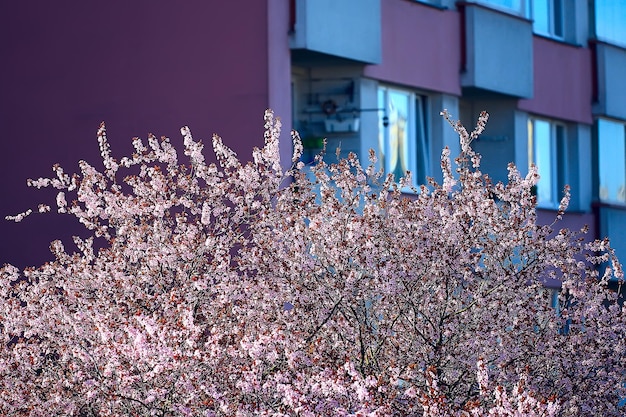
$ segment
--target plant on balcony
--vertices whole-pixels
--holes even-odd
[[[363,168],[355,154],[331,164],[319,157],[311,168],[299,161],[303,145],[294,133],[293,167],[283,173],[278,154],[279,123],[267,112],[264,149],[254,149],[251,162],[242,164],[217,136],[212,141],[218,164],[206,163],[201,142],[193,141],[189,129],[183,128],[185,162],[181,162],[169,139],[134,140],[135,153],[117,160],[112,157],[103,125],[97,133],[105,169],[80,161],[80,173],[70,175],[56,165],[54,177],[30,181],[31,186],[57,188],[56,211],[77,217],[90,236],[74,239],[75,252],[57,240],[50,245],[57,260],[22,271],[6,264],[0,271],[0,414],[8,416],[72,415],[77,416],[232,416],[236,415],[327,416],[537,416],[624,415],[617,406],[625,373],[625,320],[617,294],[606,290],[609,279],[623,280],[622,271],[607,241],[584,242],[580,233],[557,228],[569,198],[567,190],[553,225],[537,225],[532,187],[538,182],[535,168],[525,178],[510,164],[508,184],[494,184],[480,170],[480,156],[471,149],[471,142],[484,128],[488,116],[484,113],[471,134],[457,122],[451,122],[460,136],[462,153],[453,163],[446,148],[441,159],[443,182],[423,185],[412,199],[399,192],[409,182],[381,174],[372,151],[369,166]],[[543,281],[551,277],[563,282],[555,309]],[[29,211],[11,219],[23,220]],[[304,172],[313,169],[314,181]]]

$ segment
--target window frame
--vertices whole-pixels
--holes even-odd
[[[518,0],[520,4],[516,7],[510,7],[505,5],[499,4],[501,2],[494,0],[477,0],[476,2],[486,7],[519,17],[525,18],[529,18],[529,3],[533,0]]]
[[[536,4],[539,0],[528,0],[528,15],[533,21],[533,33],[554,39],[564,41],[565,39],[565,0],[544,0],[547,6],[547,22],[548,26],[547,31],[539,30],[535,24],[536,20]],[[557,33],[557,26],[560,26],[560,34]],[[557,16],[557,11],[560,16]]]
[[[422,184],[426,184],[426,179],[431,173],[431,144],[428,126],[428,112],[429,96],[413,90],[386,84],[379,84],[377,88],[377,100],[379,112],[378,154],[381,167],[385,173],[394,173],[396,184],[399,180],[397,166],[391,167],[388,157],[392,153],[390,147],[392,142],[390,136],[394,122],[389,94],[392,93],[406,96],[408,100],[406,120],[407,125],[406,132],[406,142],[407,148],[404,152],[407,160],[406,165],[412,176],[412,184],[417,188]],[[403,192],[413,192],[408,186]]]
[[[538,171],[540,178],[536,187],[537,207],[544,209],[558,209],[562,196],[562,192],[565,185],[565,179],[567,167],[567,125],[557,120],[534,116],[529,116],[527,123],[528,134],[527,135],[527,147],[529,168],[531,163],[537,165]],[[548,124],[549,129],[548,146],[548,157],[550,165],[547,169],[549,173],[549,185],[541,184],[541,172],[546,173],[546,168],[542,168],[537,162],[537,156],[539,153],[537,148],[538,140],[536,125],[538,122]],[[541,199],[542,193],[542,188],[549,186],[549,199]]]
[[[597,154],[595,163],[597,167],[595,171],[597,186],[597,191],[596,196],[599,202],[603,204],[626,206],[626,121],[602,117],[596,118],[595,129]],[[604,192],[602,188],[601,180],[603,176],[601,173],[601,167],[606,166],[611,164],[601,160],[603,154],[602,150],[604,138],[601,134],[601,123],[607,123],[617,125],[618,130],[621,125],[622,131],[621,143],[622,157],[618,160],[623,164],[621,167],[621,180],[622,184],[618,186],[615,194],[615,198],[611,198],[610,190],[607,187],[606,195],[603,196]],[[614,179],[615,175],[615,169],[612,169],[608,176]],[[612,150],[612,155],[615,148],[614,143],[606,146]]]
[[[610,5],[602,2],[605,0],[594,0],[591,9],[593,15],[591,21],[593,28],[593,36],[600,41],[618,46],[622,48],[626,48],[626,28],[619,31],[614,30],[616,24],[623,23],[623,22],[619,17],[619,13],[615,13],[612,8],[621,8],[617,11],[623,11],[626,15],[626,3],[620,2],[611,2]],[[600,16],[611,16],[611,19],[600,22],[598,20]],[[603,8],[605,7],[601,13],[599,12],[599,8]],[[612,29],[607,32],[606,28]]]

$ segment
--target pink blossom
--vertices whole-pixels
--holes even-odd
[[[319,416],[533,416],[624,415],[617,405],[624,392],[624,312],[617,295],[606,288],[613,279],[623,286],[623,272],[608,240],[591,241],[581,232],[558,227],[569,201],[568,188],[552,225],[538,225],[532,188],[538,181],[535,168],[524,178],[511,163],[506,184],[494,184],[480,169],[481,159],[471,145],[484,129],[488,115],[482,113],[472,133],[443,112],[460,137],[462,153],[452,161],[449,148],[442,151],[442,183],[423,184],[410,199],[401,193],[410,183],[410,176],[400,184],[376,168],[376,155],[371,151],[367,168],[355,154],[331,164],[320,155],[311,167],[299,160],[303,147],[296,132],[290,169],[283,169],[279,156],[280,125],[269,110],[265,116],[264,148],[253,150],[251,162],[241,162],[217,135],[211,139],[218,164],[206,163],[201,142],[194,140],[188,128],[182,128],[185,163],[167,138],[133,139],[134,154],[114,160],[102,125],[97,135],[104,171],[81,160],[79,173],[71,175],[55,165],[53,177],[29,181],[29,186],[55,188],[58,212],[73,216],[86,227],[85,237],[74,237],[75,251],[58,239],[49,245],[56,260],[21,272],[9,265],[0,268],[0,415],[88,415]],[[562,282],[555,310],[550,291],[542,285],[548,277]],[[19,222],[33,210],[8,218]]]

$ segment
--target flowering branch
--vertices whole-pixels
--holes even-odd
[[[56,261],[22,271],[7,264],[0,271],[0,415],[191,415],[476,416],[533,416],[624,415],[618,401],[624,396],[624,312],[619,295],[607,289],[612,279],[623,283],[623,270],[608,242],[582,240],[582,231],[554,230],[570,201],[568,188],[552,225],[536,224],[536,202],[531,190],[538,180],[536,168],[523,178],[511,163],[507,183],[494,184],[480,169],[480,157],[470,145],[483,131],[489,115],[482,113],[472,133],[443,113],[460,137],[462,154],[452,162],[449,149],[442,151],[443,184],[432,181],[407,199],[394,179],[375,169],[376,155],[370,151],[370,166],[362,167],[356,154],[329,165],[320,154],[312,167],[301,163],[302,144],[295,131],[291,169],[282,170],[279,157],[280,122],[268,111],[265,116],[265,146],[252,152],[252,162],[242,163],[217,135],[211,139],[217,163],[208,163],[201,144],[183,127],[184,163],[168,138],[133,139],[134,153],[116,160],[112,155],[103,124],[97,134],[105,170],[101,171],[81,160],[78,174],[69,175],[56,165],[53,177],[29,181],[31,187],[55,187],[57,212],[74,217],[87,228],[90,237],[73,239],[78,252],[69,252],[60,240],[50,244]],[[551,292],[542,285],[548,276],[562,281],[557,310],[550,305]],[[33,211],[7,217],[18,222]]]

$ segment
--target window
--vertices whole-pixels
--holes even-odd
[[[595,24],[595,34],[598,39],[607,42],[626,46],[626,25],[623,23],[626,22],[626,2],[615,0],[597,0],[594,2]]]
[[[478,2],[494,8],[513,14],[525,17],[527,14],[527,5],[529,0],[480,0]]]
[[[537,203],[539,207],[550,208],[555,208],[559,205],[564,184],[564,173],[565,163],[564,159],[565,151],[565,126],[561,124],[545,120],[531,118],[528,122],[528,160],[537,166],[540,178],[537,187]]]
[[[564,25],[563,0],[532,0],[530,4],[531,9],[530,14],[533,21],[533,28],[534,32],[545,36],[562,39],[564,38]]]
[[[626,202],[626,124],[605,119],[599,119],[597,125],[598,147],[598,188],[599,198],[602,202],[625,204]]]
[[[408,91],[385,87],[378,87],[378,106],[380,114],[379,121],[379,149],[378,154],[380,162],[386,173],[393,173],[396,180],[404,176],[407,170],[412,173],[414,185],[424,184],[429,171],[429,157],[425,121],[425,104],[426,98]]]

